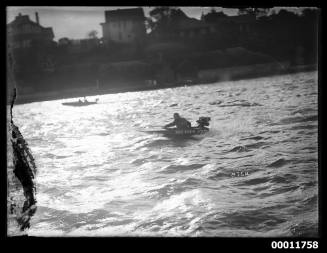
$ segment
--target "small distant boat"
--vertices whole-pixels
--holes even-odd
[[[86,101],[81,101],[81,100],[74,102],[68,102],[62,103],[62,105],[69,106],[86,106],[90,105],[97,104],[97,103],[99,99],[97,98],[95,101],[91,102],[84,100]]]

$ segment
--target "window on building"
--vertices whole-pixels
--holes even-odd
[[[23,31],[26,32],[30,32],[31,30],[31,26],[29,25],[24,25],[23,27]]]
[[[30,40],[24,40],[23,43],[23,48],[26,48],[30,46]]]
[[[20,43],[19,42],[15,42],[13,43],[12,44],[12,48],[16,49],[14,48],[20,48]]]

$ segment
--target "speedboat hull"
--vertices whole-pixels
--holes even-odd
[[[65,102],[67,103],[62,103],[62,105],[69,106],[76,106],[74,107],[82,106],[86,106],[90,105],[97,104],[97,102]]]
[[[162,134],[169,137],[184,137],[198,135],[202,135],[208,132],[210,130],[207,128],[200,128],[192,127],[194,128],[186,129],[174,129],[156,130],[144,131],[144,132],[156,134]]]

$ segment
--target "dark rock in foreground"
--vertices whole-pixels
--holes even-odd
[[[12,110],[14,98],[11,107],[7,106],[7,236],[14,236],[25,234],[25,229],[30,227],[30,220],[36,210],[35,187],[35,182],[34,182],[36,171],[36,167],[34,160],[27,143],[18,128],[14,123],[12,119]]]

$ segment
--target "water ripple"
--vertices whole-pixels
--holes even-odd
[[[295,74],[149,91],[120,93],[89,97],[90,101],[99,98],[99,104],[81,108],[71,108],[60,105],[64,100],[48,101],[14,106],[14,120],[28,141],[38,166],[37,183],[38,210],[32,220],[29,234],[43,236],[221,236],[229,237],[256,236],[306,236],[317,235],[318,223],[318,154],[317,133],[318,129],[317,102],[318,98],[317,71]],[[174,112],[178,112],[195,125],[199,116],[208,116],[212,119],[209,133],[198,138],[180,139],[169,138],[158,134],[149,134],[139,131],[164,125],[172,121]]]

